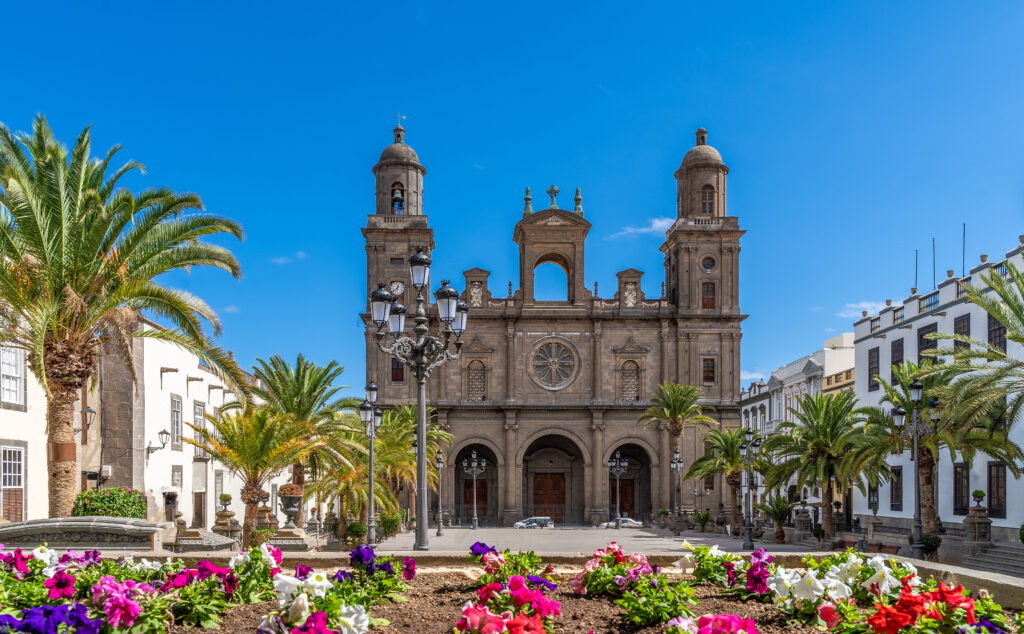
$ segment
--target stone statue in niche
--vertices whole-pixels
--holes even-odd
[[[637,286],[636,282],[626,282],[624,285],[623,302],[626,307],[632,307],[636,305],[638,300],[637,295]]]
[[[482,306],[483,298],[482,299],[483,285],[481,281],[473,281],[470,286],[470,305],[474,307]]]

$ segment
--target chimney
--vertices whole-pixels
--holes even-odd
[[[953,270],[947,270],[947,278],[951,278],[950,279],[954,277],[955,271]]]
[[[986,254],[981,254],[980,259],[980,260],[982,264],[987,263],[988,259],[988,255]]]
[[[865,310],[863,311],[862,312],[862,317],[866,317],[868,316],[868,312],[869,311]]]
[[[885,302],[886,306],[888,307],[892,305],[892,300],[890,299],[886,299]]]
[[[912,287],[911,290],[911,296],[916,295],[918,290],[917,287]]]

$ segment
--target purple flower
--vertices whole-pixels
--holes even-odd
[[[539,576],[531,575],[526,575],[526,579],[536,588],[543,586],[549,591],[553,591],[557,588],[557,584]]]
[[[238,590],[239,581],[233,571],[225,575],[222,579],[225,594],[228,600],[232,600],[234,593]]]
[[[352,550],[349,555],[351,565],[359,564],[364,566],[368,566],[374,562],[375,558],[375,553],[373,548],[368,545],[361,545]]]
[[[334,582],[340,584],[346,582],[351,582],[353,579],[351,575],[348,571],[342,570],[339,569],[332,578]]]
[[[471,555],[479,558],[488,552],[497,552],[495,548],[488,545],[482,542],[478,541],[473,544],[470,549]]]
[[[74,603],[69,610],[69,623],[75,625],[75,634],[98,634],[103,624],[102,619],[90,619],[88,616],[88,609],[84,604],[78,603]]]
[[[230,568],[222,568],[215,565],[208,560],[202,560],[197,566],[198,580],[203,581],[213,576],[215,576],[223,579],[230,572]]]
[[[14,616],[0,614],[0,632],[17,632],[22,622]]]
[[[772,563],[775,559],[772,556],[768,555],[766,549],[761,548],[751,553],[750,557],[751,565],[766,564]]]
[[[295,569],[295,577],[300,580],[304,580],[313,572],[312,568],[304,565],[298,564]]]
[[[22,610],[22,621],[18,628],[18,631],[36,634],[57,634],[59,626],[68,624],[69,617],[67,604],[56,606],[43,606]]]
[[[99,550],[86,550],[78,561],[80,566],[85,567],[101,563],[102,558]]]
[[[731,588],[735,581],[735,565],[730,561],[724,561],[723,565],[727,572],[728,580],[728,584]]]
[[[973,628],[975,634],[1006,634],[1006,631],[998,626],[983,618],[979,618],[978,622],[973,624],[968,628],[962,628],[957,631],[965,634],[970,633]]]
[[[378,572],[384,572],[390,575],[395,575],[391,561],[386,561],[382,564],[369,564],[366,568],[367,574],[372,575]]]
[[[416,574],[416,564],[413,558],[409,557],[405,557],[403,560],[403,565],[402,576],[405,581],[410,581],[414,579]]]

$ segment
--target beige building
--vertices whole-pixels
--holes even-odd
[[[519,289],[491,287],[486,268],[465,270],[462,297],[472,310],[461,357],[434,370],[428,382],[428,401],[437,411],[437,421],[455,436],[443,474],[443,505],[457,521],[467,521],[472,515],[472,481],[461,469],[461,461],[475,450],[489,465],[476,484],[481,523],[506,525],[530,515],[550,515],[556,523],[595,524],[614,514],[616,488],[606,463],[617,451],[631,463],[619,482],[621,512],[640,519],[679,500],[683,508],[693,509],[695,488],[691,481],[673,492],[669,463],[676,445],[667,428],[637,426],[637,420],[663,381],[703,386],[706,404],[716,407],[713,416],[730,428],[739,425],[741,311],[738,302],[738,268],[741,231],[736,217],[727,215],[726,177],[729,171],[702,128],[677,172],[677,217],[660,249],[665,259],[661,297],[647,297],[641,288],[642,270],[619,271],[616,290],[606,298],[586,288],[585,243],[592,224],[585,219],[579,189],[568,208],[559,207],[555,186],[546,192],[551,202],[534,208],[528,189],[522,216],[510,230],[519,250]],[[423,206],[424,168],[397,126],[394,143],[385,149],[373,170],[376,178],[376,209],[365,226],[368,292],[384,282],[406,307],[416,304],[406,262],[417,247],[433,248],[433,233]],[[410,370],[377,350],[372,322],[364,315],[367,326],[367,374],[380,385],[380,401],[386,405],[415,402],[416,384]],[[566,273],[566,301],[537,301],[534,292],[534,270],[545,263],[555,263]],[[687,466],[704,449],[699,433],[688,430],[680,444]],[[702,507],[728,500],[717,481]]]

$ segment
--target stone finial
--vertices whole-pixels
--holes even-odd
[[[513,296],[513,292],[512,283],[510,280],[508,283],[508,297],[510,300]]]
[[[911,294],[912,296],[917,294],[918,288],[916,287],[912,287],[911,290]]]
[[[596,281],[595,280],[594,285],[593,297],[596,299],[598,298],[598,282]]]
[[[867,310],[863,310],[862,313],[862,317],[866,317],[868,316],[868,312]]]
[[[948,270],[946,271],[947,275],[947,278],[953,278],[955,273],[955,271],[953,270]]]
[[[980,259],[980,260],[982,264],[987,263],[988,259],[988,254],[981,254]]]
[[[524,199],[524,210],[523,212],[524,216],[533,213],[531,191],[529,187],[526,187]]]
[[[582,201],[581,188],[577,186],[574,198],[574,207],[573,212],[581,215],[583,214],[582,205]]]
[[[553,183],[550,188],[544,192],[549,195],[551,199],[551,203],[549,209],[557,209],[556,198],[560,191]]]
[[[696,145],[706,145],[707,143],[708,131],[702,127],[697,130],[696,135]]]
[[[887,299],[886,298],[885,303],[887,307],[892,305],[892,301],[891,299]]]
[[[1024,234],[1018,236],[1019,241],[1023,246],[1024,244]]]

